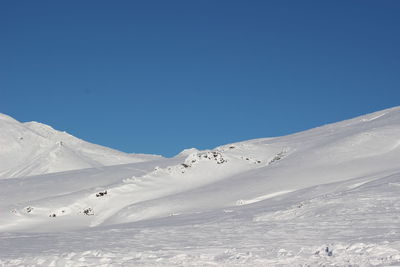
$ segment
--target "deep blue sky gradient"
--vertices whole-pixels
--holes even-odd
[[[0,111],[22,121],[39,121],[89,141],[129,152],[155,153],[170,156],[185,148],[194,147],[203,149],[242,140],[283,135],[398,105],[400,100],[400,1],[393,0],[377,1],[360,0],[310,1],[215,1],[37,1],[0,1]]]

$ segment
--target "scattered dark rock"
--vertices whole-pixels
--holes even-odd
[[[329,249],[329,247],[327,247],[326,246],[325,251],[328,256],[332,256],[333,254],[333,250]]]
[[[283,152],[280,152],[274,156],[275,157],[271,160],[270,160],[269,164],[271,164],[280,160],[285,156],[285,152],[281,151]]]
[[[181,164],[184,168],[192,167],[194,163],[204,159],[213,160],[218,164],[221,164],[227,162],[227,161],[220,152],[214,151],[208,151],[210,152],[197,153],[196,155],[192,155],[193,158],[193,156],[195,157],[194,159],[190,159],[190,163],[187,162],[189,162],[187,159],[186,163]]]
[[[105,195],[107,195],[107,190],[105,190],[105,191],[97,193],[96,196],[97,197],[101,197]]]
[[[89,216],[94,215],[94,211],[90,208],[86,208],[88,209],[84,209],[83,212],[85,215]]]

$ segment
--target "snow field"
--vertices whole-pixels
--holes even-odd
[[[93,168],[41,175],[0,180],[0,266],[42,265],[47,266],[160,266],[400,266],[400,108],[397,107],[288,136],[253,140],[220,146],[214,149],[202,151],[194,149],[186,150],[173,158],[154,157],[147,161],[113,166]],[[46,127],[39,127],[36,131],[48,139]],[[16,126],[12,119],[3,116],[2,123]],[[9,151],[16,151],[17,143],[11,141]]]

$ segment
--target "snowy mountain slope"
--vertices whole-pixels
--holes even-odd
[[[106,265],[129,265],[136,264],[168,266],[177,264],[206,266],[211,265],[310,265],[367,266],[400,263],[400,106],[345,121],[282,137],[253,140],[225,145],[208,151],[187,150],[170,159],[161,158],[146,162],[81,170],[16,179],[0,180],[0,233],[0,264],[64,264],[88,266],[102,263]],[[10,243],[21,246],[18,256],[8,247]],[[35,250],[29,245],[22,245],[27,239],[35,245]],[[23,235],[8,232],[25,231]],[[61,257],[59,252],[71,252]],[[58,242],[52,250],[54,239]],[[77,242],[83,239],[91,242]]]
[[[0,113],[0,178],[6,178],[26,176],[56,172],[79,169],[138,162],[156,159],[157,156],[150,155],[128,154],[104,147],[86,142],[66,133],[55,130],[49,126],[40,123],[34,122],[21,123],[6,115]]]
[[[163,218],[133,223],[92,228],[84,231],[41,233],[0,233],[0,264],[8,265],[115,266],[255,266],[397,266],[400,262],[400,229],[399,222],[400,204],[399,200],[400,182],[400,173],[395,173],[387,176],[366,177],[311,187],[251,204],[222,209],[216,209],[198,213],[177,214]]]
[[[210,151],[201,151],[191,150],[180,154],[175,159],[159,160],[151,163],[152,169],[139,174],[133,171],[129,174],[120,175],[117,166],[108,184],[102,184],[102,188],[95,186],[78,191],[66,191],[61,195],[42,198],[36,196],[34,202],[30,201],[22,202],[17,209],[17,214],[26,220],[28,228],[31,220],[47,228],[48,223],[55,224],[47,218],[50,214],[55,214],[62,229],[64,224],[78,228],[106,224],[116,224],[168,216],[172,214],[190,212],[202,212],[212,209],[229,207],[257,202],[281,194],[316,185],[385,173],[399,171],[400,147],[400,108],[396,108],[284,137],[254,140],[222,146]],[[69,179],[85,180],[86,173],[74,172]],[[33,212],[28,214],[23,210],[32,205],[40,207],[41,213]],[[57,183],[61,188],[69,188],[63,184],[69,182],[68,178]],[[82,216],[80,215],[88,209],[96,216]],[[107,190],[107,195],[100,197],[95,196],[101,190]],[[174,164],[160,167],[161,162],[168,162],[176,160]],[[18,190],[23,192],[29,189],[20,186]],[[104,172],[100,169],[96,175],[103,176]],[[38,214],[40,220],[32,214]],[[71,224],[70,219],[78,223]],[[23,223],[16,227],[25,227]],[[45,191],[52,192],[50,187]],[[47,179],[53,179],[51,175]]]

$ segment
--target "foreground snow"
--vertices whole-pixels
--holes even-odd
[[[211,266],[217,265],[234,266],[301,266],[384,266],[400,264],[400,107],[387,110],[285,137],[254,140],[222,146],[210,151],[188,150],[171,159],[160,158],[145,162],[13,179],[0,180],[0,265],[88,266],[131,265],[165,266],[178,265]]]
[[[0,263],[6,266],[12,265],[81,266],[113,265],[136,266],[190,265],[203,266],[224,265],[228,266],[241,265],[257,266],[274,265],[290,266],[307,265],[363,266],[400,264],[400,226],[399,222],[400,206],[399,198],[400,188],[400,174],[398,173],[368,182],[369,179],[359,179],[309,188],[285,195],[246,206],[240,206],[208,212],[176,215],[161,219],[68,232],[42,233],[4,233],[0,235]]]

